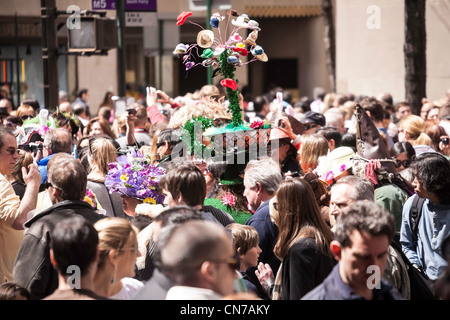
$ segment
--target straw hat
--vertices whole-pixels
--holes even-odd
[[[249,45],[252,46],[256,46],[256,41],[258,37],[258,32],[257,30],[253,30],[247,37],[244,43]]]
[[[212,45],[214,41],[214,33],[210,30],[203,30],[199,32],[197,36],[197,43],[200,47],[205,48],[210,48]]]

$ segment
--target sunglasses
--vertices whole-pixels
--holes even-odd
[[[396,168],[398,168],[403,165],[404,168],[408,168],[410,166],[411,162],[410,160],[406,160],[400,161],[402,160],[396,160],[395,165]]]
[[[449,143],[449,137],[444,137],[446,138],[441,138],[440,140],[444,145],[448,145]]]
[[[9,154],[12,156],[15,154],[20,154],[20,149],[2,149],[4,150]]]
[[[22,115],[20,118],[24,121],[28,119],[33,118],[33,116],[31,115]]]
[[[308,130],[314,128],[318,126],[317,124],[310,124],[308,125],[304,125],[305,130]]]

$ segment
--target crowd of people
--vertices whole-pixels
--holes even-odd
[[[15,109],[6,97],[0,101],[0,146],[0,299],[51,300],[186,300],[240,300],[377,300],[450,299],[450,245],[450,92],[439,101],[423,100],[420,114],[415,115],[407,102],[395,102],[389,93],[376,97],[329,93],[321,88],[314,89],[314,97],[294,100],[289,92],[277,87],[256,98],[243,88],[239,101],[244,123],[267,123],[269,129],[266,144],[268,153],[236,164],[237,153],[219,161],[191,153],[191,145],[212,143],[203,135],[196,141],[187,141],[184,128],[191,119],[210,119],[209,124],[218,127],[231,121],[226,94],[220,85],[206,85],[195,92],[173,98],[160,90],[148,86],[144,99],[129,103],[121,113],[115,108],[111,92],[107,92],[95,116],[89,105],[89,89],[81,89],[72,102],[64,93],[60,94],[60,105],[52,112],[41,108],[36,100],[26,99]]]

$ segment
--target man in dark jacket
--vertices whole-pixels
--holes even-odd
[[[98,215],[88,203],[81,200],[86,194],[87,175],[82,163],[74,159],[69,159],[65,156],[54,156],[50,162],[49,175],[49,185],[48,192],[53,205],[47,209],[37,214],[25,223],[26,231],[16,259],[13,272],[15,282],[28,290],[32,299],[41,299],[53,293],[58,286],[58,276],[57,272],[51,263],[49,253],[52,230],[58,221],[75,214],[82,216],[94,224],[103,216]]]
[[[355,201],[346,212],[342,213],[336,223],[335,238],[330,244],[330,248],[334,256],[339,262],[321,284],[304,296],[301,300],[403,300],[399,292],[394,288],[383,281],[382,277],[386,264],[389,246],[395,234],[394,217],[378,205],[368,201]]]
[[[265,263],[269,264],[274,274],[276,274],[281,262],[275,255],[273,250],[278,234],[278,229],[271,219],[269,209],[269,200],[273,198],[278,187],[282,180],[281,170],[278,164],[271,159],[265,159],[261,160],[252,160],[247,164],[244,175],[244,187],[245,185],[244,195],[247,199],[250,208],[256,212],[246,221],[245,225],[251,226],[257,230],[259,238],[259,246],[262,251],[259,257],[259,262]],[[259,291],[262,291],[262,288],[258,286],[259,282],[255,274],[256,268],[247,268],[247,274],[255,285],[257,285]]]

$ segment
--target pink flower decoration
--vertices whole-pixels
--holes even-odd
[[[235,200],[234,196],[230,193],[226,193],[222,198],[222,203],[225,205],[232,207],[235,205]]]
[[[250,125],[250,128],[255,129],[257,129],[264,126],[264,122],[259,120],[257,120],[253,121]]]
[[[38,129],[38,133],[42,136],[44,136],[47,132],[49,129],[49,127],[45,125],[43,125]]]
[[[342,173],[345,169],[346,171],[346,165],[344,164],[342,164],[340,168],[340,170]]]
[[[231,37],[230,35],[230,40],[234,42],[242,42],[242,38],[238,33],[234,33]]]
[[[328,181],[332,180],[334,179],[334,175],[332,171],[329,171],[326,176],[325,180]]]

